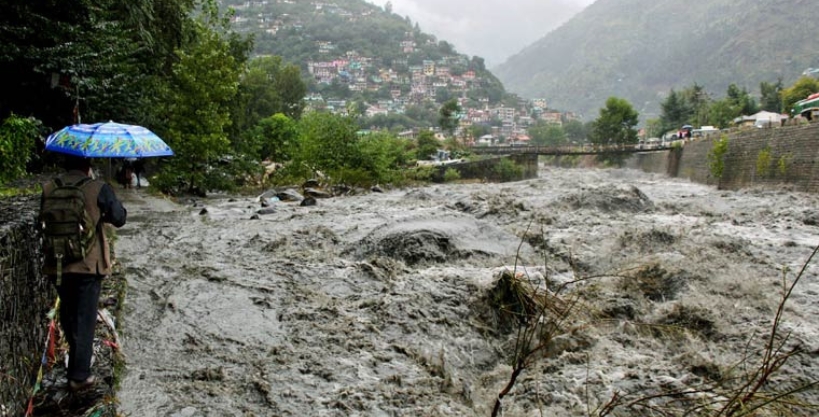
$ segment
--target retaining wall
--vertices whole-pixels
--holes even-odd
[[[732,131],[687,143],[681,149],[632,155],[624,166],[649,172],[666,174],[672,177],[686,178],[692,181],[717,186],[722,189],[738,189],[751,186],[777,186],[788,185],[794,190],[808,192],[819,192],[819,123],[761,129],[753,128]],[[714,142],[725,136],[728,140],[728,149],[724,157],[724,169],[722,177],[718,179],[711,175],[708,157],[714,146]]]
[[[23,416],[40,363],[47,331],[47,315],[56,297],[55,289],[39,274],[42,260],[40,245],[40,235],[36,227],[35,217],[39,196],[0,200],[0,415]]]

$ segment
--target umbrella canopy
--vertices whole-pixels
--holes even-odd
[[[93,124],[79,124],[66,127],[46,138],[45,150],[88,158],[100,157],[104,158],[127,157],[133,158],[167,156],[172,156],[173,152],[165,142],[150,130],[140,126],[109,122]]]

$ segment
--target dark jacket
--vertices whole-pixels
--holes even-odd
[[[105,182],[98,180],[92,180],[82,187],[85,197],[87,211],[96,225],[95,241],[91,250],[83,260],[68,264],[63,266],[63,273],[72,273],[98,275],[110,275],[112,264],[110,257],[110,249],[104,223],[109,223],[116,227],[121,227],[126,223],[127,212],[115,195],[113,189]],[[75,183],[87,176],[82,171],[70,171],[60,176],[64,184]],[[43,193],[41,197],[41,209],[43,200],[57,187],[53,180],[43,185]],[[53,276],[57,274],[56,265],[45,264],[42,271],[46,275]]]

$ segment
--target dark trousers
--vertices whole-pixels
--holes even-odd
[[[97,315],[97,309],[100,293],[102,276],[86,274],[63,274],[61,285],[57,288],[60,299],[60,322],[63,329],[64,336],[69,346],[69,359],[67,373],[68,380],[83,381],[91,376],[91,363]]]

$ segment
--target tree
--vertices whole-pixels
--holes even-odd
[[[237,91],[240,70],[231,52],[229,44],[216,29],[209,26],[207,22],[216,22],[215,10],[191,23],[195,35],[185,47],[177,52],[178,62],[173,65],[170,83],[164,95],[162,112],[167,121],[160,134],[177,154],[162,168],[160,184],[169,190],[179,185],[180,181],[186,185],[189,192],[203,192],[208,190],[230,188],[230,183],[214,166],[218,160],[231,152],[226,130],[230,123],[230,107]]]
[[[760,82],[760,89],[761,96],[760,101],[760,106],[762,110],[779,113],[782,112],[782,99],[781,95],[783,88],[783,82],[781,76],[776,83]]]
[[[345,168],[349,167],[357,152],[356,145],[358,128],[353,118],[337,116],[332,114],[314,112],[307,114],[300,119],[297,126],[298,132],[298,138],[290,152],[298,175],[307,176],[312,176],[321,171],[326,175],[339,179]]]
[[[727,92],[727,98],[730,104],[735,108],[737,116],[754,114],[758,112],[758,106],[755,100],[744,87],[740,89],[736,84],[733,83],[729,85]]]
[[[658,119],[648,119],[645,124],[645,128],[647,137],[660,137],[665,131],[663,129],[662,122]]]
[[[38,117],[47,126],[55,128],[76,122],[79,115],[85,121],[115,120],[141,124],[151,127],[156,124],[158,103],[175,59],[175,51],[190,34],[188,25],[194,5],[194,0],[147,0],[136,2],[121,0],[47,0],[33,2],[23,1],[5,2],[0,15],[0,45],[11,46],[0,50],[0,72],[5,76],[0,97],[0,117],[12,112]]]
[[[262,160],[270,160],[278,162],[283,162],[291,159],[289,152],[292,148],[297,138],[296,121],[281,113],[277,113],[269,117],[260,120],[255,127],[251,130],[252,143],[256,144],[258,150],[256,156]]]
[[[624,145],[637,143],[637,131],[635,128],[638,123],[639,114],[635,111],[630,103],[624,99],[614,97],[610,97],[606,102],[605,107],[600,110],[600,116],[593,123],[593,129],[591,133],[591,142],[600,145]]]
[[[587,126],[579,120],[573,119],[572,120],[568,120],[563,124],[563,128],[567,135],[568,140],[572,142],[583,143],[587,142],[588,131]]]
[[[795,103],[806,98],[810,95],[819,91],[819,80],[812,77],[804,76],[799,79],[789,88],[782,90],[782,108],[789,112],[792,110]]]
[[[432,155],[436,155],[440,144],[438,140],[435,137],[433,132],[429,130],[423,130],[418,134],[416,154],[418,160],[428,160]]]
[[[307,92],[307,88],[301,77],[299,68],[291,64],[284,64],[280,56],[262,57],[251,60],[247,71],[242,77],[234,104],[234,112],[235,132],[239,134],[254,126],[262,119],[280,113],[295,120],[300,116],[304,106],[303,99]]]
[[[539,145],[550,146],[560,146],[565,145],[568,141],[566,133],[560,125],[555,123],[548,123],[541,120],[536,123],[528,129],[528,133],[531,139],[531,143]]]
[[[447,132],[451,136],[458,125],[458,114],[460,113],[461,109],[456,99],[451,99],[443,104],[440,109],[438,122],[441,129]]]
[[[679,129],[682,125],[687,124],[693,115],[694,111],[683,94],[678,93],[672,88],[667,98],[661,104],[661,111],[660,120],[664,131],[675,129]]]

